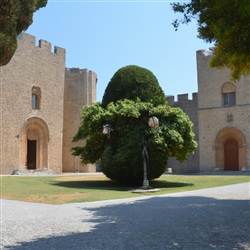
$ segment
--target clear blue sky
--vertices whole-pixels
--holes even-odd
[[[171,23],[178,15],[171,10],[170,1],[94,1],[83,1],[49,0],[47,6],[39,10],[34,14],[33,23],[26,32],[37,37],[37,41],[41,38],[52,43],[52,46],[59,46],[66,49],[66,67],[86,68],[95,72],[98,76],[97,91],[97,101],[101,101],[106,87],[113,75],[119,68],[129,65],[137,65],[148,69],[154,73],[166,95],[174,95],[188,93],[191,99],[191,92],[197,92],[196,51],[200,49],[207,49],[212,46],[197,38],[197,26],[195,22],[187,26],[182,25],[176,33]]]

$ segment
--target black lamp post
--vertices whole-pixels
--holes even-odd
[[[143,147],[142,155],[143,161],[143,184],[142,189],[146,189],[150,188],[149,185],[149,183],[147,175],[147,162],[149,165],[149,157],[147,149],[147,145],[145,137],[144,136]],[[159,122],[158,118],[154,117],[149,118],[148,123],[148,124],[151,129],[155,129],[155,128],[159,127]]]
[[[143,161],[143,186],[140,188],[145,189],[149,189],[149,183],[147,175],[147,162],[149,166],[149,155],[147,149],[147,143],[145,138],[144,136],[143,145],[142,155]],[[154,116],[150,118],[149,117],[148,124],[151,129],[157,129],[155,128],[159,127],[159,119]],[[107,135],[108,139],[110,138],[110,134],[113,130],[110,124],[105,124],[107,125],[103,125],[103,134]]]

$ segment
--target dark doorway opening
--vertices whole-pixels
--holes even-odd
[[[237,141],[231,139],[227,141],[226,142],[224,146],[225,158],[225,167],[224,169],[228,171],[238,171],[239,169],[239,162],[238,149],[238,145]]]
[[[36,169],[36,147],[37,141],[35,140],[28,140],[27,145],[27,168],[30,169]]]

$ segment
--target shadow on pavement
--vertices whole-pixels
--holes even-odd
[[[76,233],[60,236],[53,236],[46,238],[37,239],[32,242],[18,242],[19,246],[11,246],[5,249],[57,249],[62,250],[66,249],[107,250],[153,249],[186,249],[190,250],[217,249],[250,249],[250,213],[249,200],[219,200],[211,198],[201,197],[155,197],[122,204],[84,207],[84,203],[79,205],[79,209],[87,210],[91,211],[94,215],[93,219],[80,218],[79,229],[84,226],[84,222],[93,222],[97,224],[88,232]]]

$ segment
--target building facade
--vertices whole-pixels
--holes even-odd
[[[199,138],[199,159],[200,171],[207,171],[213,168],[224,170],[230,170],[235,171],[250,167],[250,81],[249,76],[243,77],[235,83],[230,80],[230,71],[227,69],[219,70],[209,67],[209,62],[212,55],[201,49],[197,54],[198,86],[198,116]]]
[[[170,106],[182,108],[185,113],[188,114],[194,125],[193,130],[196,135],[196,140],[198,143],[198,148],[193,155],[189,156],[188,160],[181,163],[173,159],[169,159],[168,167],[173,169],[173,173],[201,172],[214,171],[212,170],[238,171],[246,168],[250,169],[250,80],[249,76],[242,77],[239,81],[233,83],[230,79],[230,72],[227,68],[220,70],[209,67],[209,62],[212,56],[211,52],[201,50],[196,53],[197,59],[198,89],[198,93],[193,94],[193,99],[188,101],[188,95],[178,95],[178,101],[174,101],[174,97],[167,97]]]
[[[87,171],[95,171],[95,165],[81,166],[79,157],[75,157],[71,155],[71,147],[78,145],[71,142],[72,138],[77,132],[80,122],[81,113],[81,107],[95,101],[96,97],[96,88],[97,76],[93,71],[65,68],[65,49],[55,46],[53,51],[50,43],[44,40],[39,40],[38,46],[36,46],[36,38],[23,32],[18,39],[18,47],[11,61],[5,66],[0,67],[0,82],[1,86],[0,101],[1,113],[0,134],[1,138],[0,142],[1,164],[0,168],[2,173],[11,173],[15,169],[50,169],[56,172]]]
[[[36,38],[23,32],[19,37],[17,51],[7,66],[0,67],[0,166],[1,173],[8,174],[12,173],[14,169],[26,169],[30,170],[39,169],[49,169],[55,172],[93,172],[97,170],[94,164],[81,165],[80,158],[71,155],[71,148],[75,146],[82,146],[84,142],[73,143],[72,139],[77,132],[80,124],[82,106],[91,104],[96,101],[96,89],[97,77],[95,73],[86,69],[70,68],[65,68],[65,49],[55,46],[52,53],[52,45],[43,39],[36,46]],[[190,173],[211,171],[215,169],[239,171],[243,168],[250,168],[250,77],[242,77],[240,81],[235,83],[230,80],[230,71],[226,69],[220,70],[208,67],[211,57],[211,53],[201,50],[197,54],[198,93],[194,93],[190,101],[187,94],[179,95],[176,102],[173,96],[166,97],[171,107],[179,107],[188,115],[194,124],[193,129],[198,146],[197,150],[185,161],[181,163],[174,159],[169,159],[168,167],[173,169],[173,173]]]
[[[192,94],[192,98],[190,101],[188,98],[188,94],[186,94],[178,95],[178,101],[175,101],[174,96],[171,96],[167,97],[168,104],[172,107],[180,108],[188,115],[190,119],[193,123],[193,131],[195,134],[195,139],[198,143],[199,139],[198,126],[198,109],[197,111],[198,103],[198,96],[197,92]],[[168,162],[168,167],[172,169],[175,174],[188,173],[192,173],[199,172],[199,152],[198,148],[197,148],[194,153],[189,155],[187,160],[181,163],[174,158],[170,158]]]

